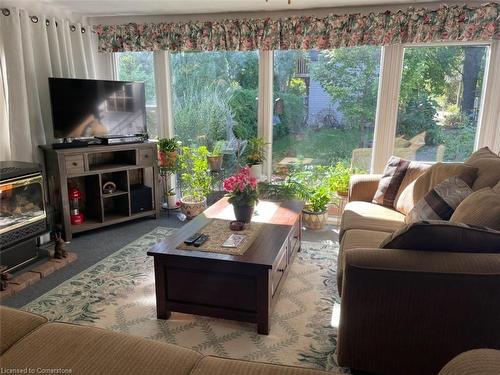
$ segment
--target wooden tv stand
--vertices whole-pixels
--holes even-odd
[[[146,143],[105,146],[93,146],[77,148],[54,149],[49,145],[41,146],[44,152],[48,186],[49,203],[54,209],[54,215],[56,223],[62,225],[64,237],[68,242],[74,233],[78,233],[142,217],[151,216],[158,218],[160,209],[159,197],[157,157],[157,143],[147,142]],[[136,184],[150,187],[152,194],[152,204],[150,209],[134,212],[131,203],[131,186]],[[70,208],[68,190],[73,187],[78,187],[82,193],[83,197],[80,207],[85,216],[84,224],[72,225],[70,219]],[[109,181],[114,182],[118,188],[115,192],[107,194],[103,193],[102,186]]]

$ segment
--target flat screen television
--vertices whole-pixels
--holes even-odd
[[[49,78],[49,84],[54,134],[54,138],[82,138],[100,136],[120,136],[146,133],[145,87],[143,82],[114,81],[81,79]]]

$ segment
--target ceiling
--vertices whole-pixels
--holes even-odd
[[[16,0],[16,5],[29,7],[30,5],[40,7],[46,6],[91,17],[100,16],[135,15],[197,14],[206,13],[279,11],[286,10],[339,7],[371,6],[380,5],[393,5],[400,4],[407,5],[419,3],[437,3],[442,1],[416,0],[290,0],[292,4],[288,5],[288,0],[241,0],[124,0]]]

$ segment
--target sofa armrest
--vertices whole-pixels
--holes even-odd
[[[341,315],[338,338],[338,359],[340,365],[377,373],[436,374],[449,361],[458,354],[474,348],[500,348],[500,330],[492,327],[500,327],[500,256],[496,254],[430,252],[411,250],[373,249],[355,249],[346,251],[342,293]]]
[[[500,374],[500,351],[491,349],[476,349],[478,350],[473,350],[463,353],[456,357],[441,370],[438,375],[496,375]]]
[[[377,190],[379,182],[382,176],[381,174],[356,174],[351,176],[349,184],[349,195],[348,197],[349,201],[364,201],[371,202]]]

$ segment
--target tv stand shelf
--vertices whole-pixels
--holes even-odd
[[[74,233],[79,233],[118,223],[149,216],[159,217],[160,211],[156,143],[146,142],[147,143],[104,146],[100,145],[79,148],[53,149],[50,145],[42,146],[44,153],[48,184],[49,201],[53,208],[56,224],[61,225],[65,239],[69,241]],[[68,195],[69,188],[77,187],[81,191],[83,196],[80,207],[85,216],[84,224],[72,225],[70,219],[70,207]],[[116,191],[109,193],[103,193],[102,187],[108,180],[116,184]],[[136,195],[141,194],[141,199]]]

